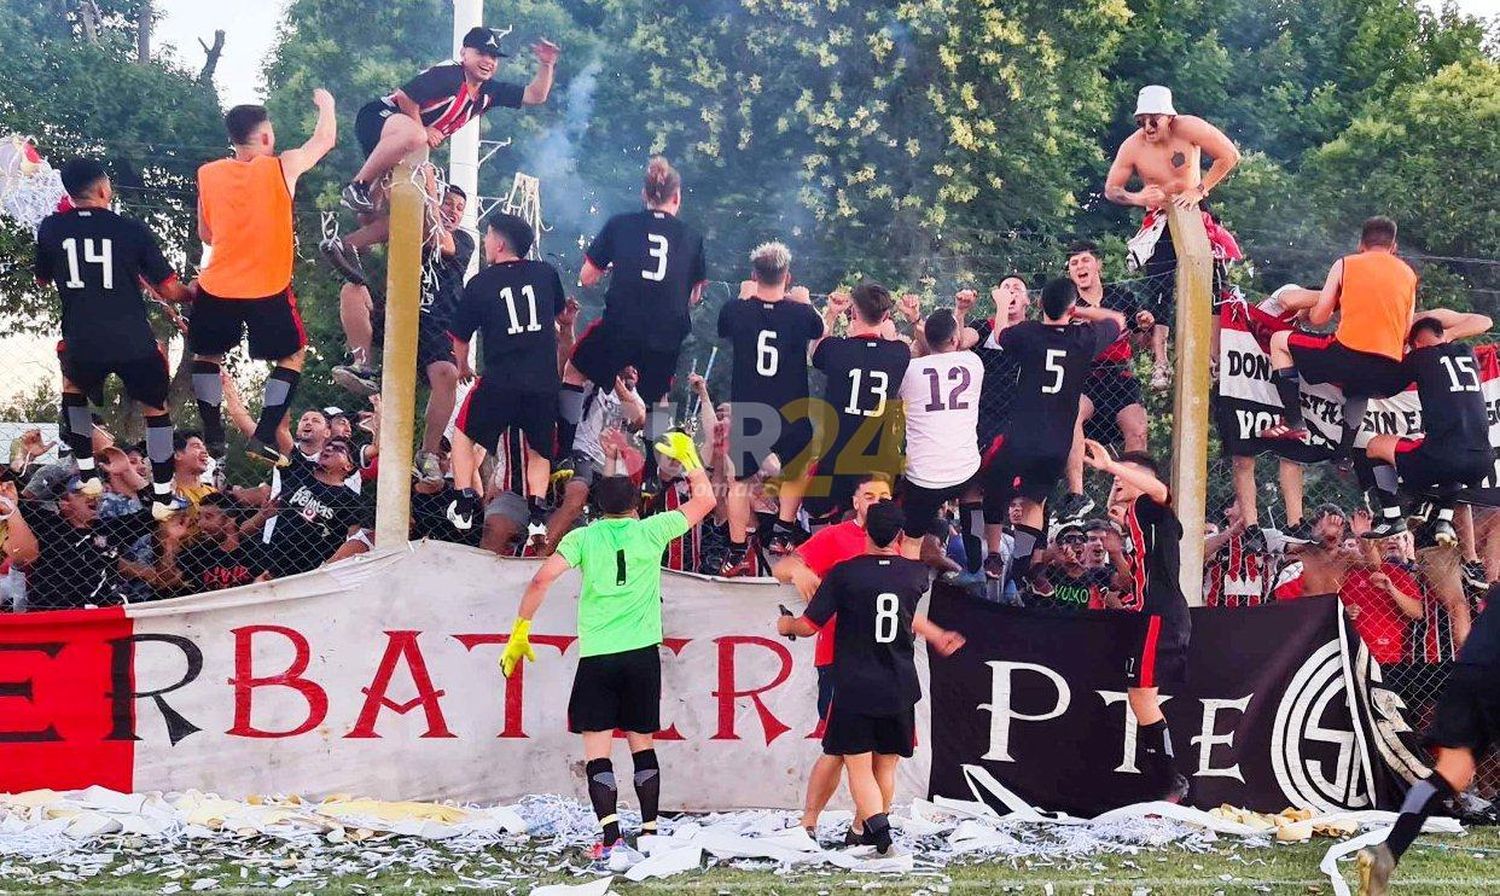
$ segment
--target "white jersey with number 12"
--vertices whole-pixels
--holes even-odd
[[[906,432],[906,479],[916,485],[929,489],[950,487],[965,482],[978,471],[981,461],[975,434],[978,427],[979,401],[984,375],[983,363],[974,352],[955,351],[914,359],[907,369],[900,390],[905,412]]]

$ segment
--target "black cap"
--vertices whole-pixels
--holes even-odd
[[[463,38],[462,47],[472,48],[483,54],[496,58],[509,56],[501,47],[501,40],[502,34],[498,30],[480,26],[476,26],[468,31]]]
[[[484,222],[485,229],[493,229],[502,236],[517,256],[523,258],[527,256],[533,244],[535,236],[531,225],[524,219],[516,215],[500,211],[496,211],[487,216]]]

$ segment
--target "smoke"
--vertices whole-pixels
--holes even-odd
[[[588,63],[568,84],[561,103],[562,118],[530,144],[521,161],[521,170],[540,178],[541,184],[543,221],[549,231],[543,237],[543,252],[559,254],[570,260],[580,256],[579,239],[591,239],[605,218],[598,188],[580,172],[579,157],[581,142],[589,127],[595,107],[595,95],[602,66],[597,59]]]

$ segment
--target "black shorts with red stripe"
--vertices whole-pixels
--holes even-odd
[[[616,377],[628,366],[635,367],[638,375],[637,392],[648,407],[654,405],[670,391],[678,364],[680,348],[666,351],[651,348],[644,339],[638,338],[621,328],[601,319],[590,325],[575,344],[571,360],[574,367],[593,383],[605,389],[612,388]]]
[[[220,298],[201,291],[192,304],[187,338],[190,350],[195,354],[206,356],[220,356],[237,347],[248,331],[249,354],[253,359],[274,361],[290,357],[306,346],[307,338],[294,293],[290,286],[271,296],[256,298]]]
[[[501,435],[513,427],[525,434],[527,447],[550,461],[554,457],[558,393],[551,390],[541,392],[521,390],[504,382],[503,378],[484,376],[479,379],[465,398],[456,421],[457,428],[486,451],[495,452]]]
[[[1170,617],[1142,611],[1133,622],[1132,635],[1133,648],[1127,658],[1126,669],[1127,686],[1132,689],[1163,688],[1170,690],[1185,685],[1187,680],[1188,628],[1180,623],[1174,623]]]
[[[1047,502],[1064,475],[1071,445],[1064,445],[1045,448],[1027,444],[1023,441],[1002,436],[995,441],[986,454],[983,471],[984,507],[987,520],[1002,522],[1012,499],[1018,496],[1039,503]]]
[[[1289,337],[1288,348],[1301,381],[1311,384],[1332,384],[1340,386],[1346,398],[1387,398],[1403,392],[1412,380],[1401,361],[1381,355],[1354,350],[1342,345],[1334,336],[1294,333]]]
[[[1443,486],[1477,487],[1494,469],[1493,449],[1471,450],[1460,448],[1445,448],[1429,439],[1402,438],[1397,443],[1395,450],[1395,466],[1402,482],[1408,488],[1421,489]]]

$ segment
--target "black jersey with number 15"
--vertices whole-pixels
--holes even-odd
[[[820,627],[837,614],[833,670],[835,698],[841,711],[864,715],[893,716],[908,710],[920,700],[921,690],[913,659],[914,639],[912,624],[919,603],[928,586],[928,569],[923,563],[891,555],[862,555],[836,565],[822,581],[804,616]]]
[[[1064,451],[1071,445],[1082,390],[1094,359],[1118,339],[1121,327],[1112,320],[1076,325],[1050,325],[1035,321],[1021,322],[1004,330],[998,339],[1001,350],[1015,362],[1019,373],[1010,419],[1008,438],[1042,446],[1061,446]]]
[[[587,260],[600,269],[613,266],[605,299],[604,320],[632,338],[644,341],[650,348],[675,351],[690,331],[689,314],[692,291],[707,278],[702,236],[676,217],[660,210],[645,210],[611,217],[586,251]]]
[[[1413,349],[1404,360],[1408,373],[1418,386],[1424,432],[1427,442],[1438,448],[1454,452],[1467,450],[1490,451],[1488,413],[1481,389],[1482,385],[1478,360],[1466,344],[1450,342]]]

